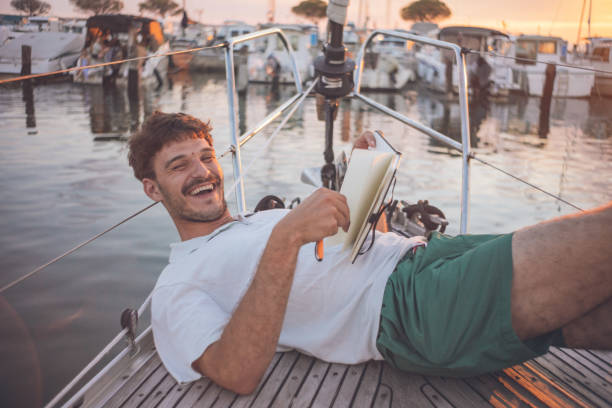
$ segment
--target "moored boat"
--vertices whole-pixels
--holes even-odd
[[[467,56],[468,71],[470,88],[486,89],[489,94],[496,96],[507,96],[511,91],[520,90],[520,78],[512,69],[503,57],[511,54],[511,39],[509,35],[494,29],[468,26],[450,26],[439,30],[438,39],[459,45],[474,51]],[[418,76],[430,89],[440,92],[456,92],[458,85],[458,81],[454,67],[456,63],[452,55],[445,51],[427,46],[421,49],[416,55],[418,62]],[[488,52],[492,51],[500,56],[494,55]]]
[[[557,37],[533,35],[522,35],[516,38],[516,45],[514,69],[526,75],[527,81],[527,87],[522,89],[530,96],[542,96],[546,75],[547,63],[556,64],[568,63],[568,52],[567,41]],[[558,65],[556,69],[556,75],[553,90],[553,96],[575,98],[590,97],[596,75],[590,70]],[[589,63],[585,68],[593,68]]]
[[[205,49],[194,53],[189,65],[190,69],[198,71],[221,71],[225,70],[225,60],[222,52],[217,49]],[[242,35],[255,31],[255,27],[240,21],[234,21],[230,20],[225,22],[221,26],[216,28],[213,41],[207,41],[206,45],[220,44],[233,38]],[[241,58],[236,64],[246,63],[246,58]],[[246,50],[248,50],[249,45],[245,45]]]
[[[279,36],[270,36],[254,41],[253,51],[249,54],[247,64],[249,82],[262,83],[294,83],[293,75],[292,58],[285,49]],[[295,62],[302,81],[310,80],[314,74],[312,65],[313,57],[318,45],[318,29],[314,26],[293,24],[289,25],[277,24],[265,24],[260,26],[260,29],[275,28],[281,29],[286,36],[288,40],[295,58]]]
[[[601,72],[595,72],[593,91],[594,95],[607,96],[612,96],[612,38],[600,37],[592,37],[588,39],[591,45],[588,57],[594,68],[600,71],[606,71],[609,73]]]
[[[142,84],[153,83],[161,83],[167,71],[168,57],[155,57],[169,51],[169,45],[163,34],[162,26],[158,21],[143,17],[119,14],[109,14],[90,17],[87,21],[87,35],[85,43],[77,62],[78,67],[116,61],[127,58],[143,58],[142,60],[109,66],[96,67],[72,72],[74,82],[94,84],[101,84],[109,82],[123,85],[127,84],[130,70],[138,72],[138,77]]]
[[[73,66],[77,60],[85,42],[85,38],[83,34],[69,32],[49,31],[22,32],[15,36],[7,37],[2,45],[0,45],[0,73],[19,74],[22,68],[22,47],[27,46],[31,47],[31,74],[38,74],[51,72],[67,68]]]

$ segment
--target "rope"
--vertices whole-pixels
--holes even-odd
[[[292,108],[283,119],[268,139],[262,146],[255,156],[251,161],[244,169],[240,175],[235,181],[233,185],[227,191],[225,198],[227,199],[228,195],[234,190],[240,181],[244,179],[243,174],[245,174],[259,158],[263,154],[265,150],[287,122],[297,109],[303,102],[317,83],[319,80],[319,76],[313,80],[313,81],[306,91],[305,90],[300,98]]]
[[[82,369],[50,402],[45,405],[45,408],[53,407],[95,366],[110,352],[112,348],[120,342],[127,333],[129,329],[124,328],[87,364],[87,366]],[[138,316],[139,318],[150,304],[153,292],[152,290],[138,310]],[[158,203],[156,201],[153,205]],[[152,207],[150,206],[146,208]]]
[[[612,71],[603,70],[582,66],[570,64],[560,63],[547,62],[535,59],[508,56],[489,51],[482,52],[484,53],[493,56],[517,61],[539,63],[542,64],[547,64],[559,66],[584,70],[591,71],[595,73],[599,73],[612,75]],[[467,53],[480,55],[481,52],[463,47],[463,51]]]
[[[83,242],[74,247],[61,255],[38,267],[25,275],[24,275],[12,282],[0,288],[0,294],[37,273],[43,269],[60,260],[105,234],[109,232],[147,210],[159,203],[155,202],[131,215],[114,225],[108,228],[102,232]]]
[[[572,207],[580,211],[584,211],[583,209],[575,205],[560,197],[545,190],[540,187],[533,184],[500,168],[476,156],[472,153],[470,155],[470,159],[475,159],[481,163],[486,165],[519,181],[531,187]]]
[[[185,50],[171,51],[160,54],[156,54],[140,57],[136,57],[120,60],[95,64],[91,65],[68,68],[46,73],[26,75],[8,79],[0,80],[0,85],[13,82],[60,74],[82,70],[102,67],[136,61],[145,60],[151,58],[157,58],[200,51],[202,50],[219,48],[224,47],[228,44],[225,43],[221,43],[216,45],[211,46],[194,48]]]

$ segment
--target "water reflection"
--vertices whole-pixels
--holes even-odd
[[[26,128],[35,128],[36,124],[34,104],[33,86],[31,80],[25,80],[22,84],[22,99],[25,103],[26,124]]]

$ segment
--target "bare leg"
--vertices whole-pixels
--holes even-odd
[[[512,244],[514,272],[511,296],[512,325],[520,339],[528,339],[567,325],[612,298],[612,203],[587,212],[556,219],[517,231],[514,235]]]
[[[573,348],[586,348],[604,350],[612,350],[612,297],[610,299],[589,312],[585,315],[578,318],[563,327],[563,335],[567,346]]]

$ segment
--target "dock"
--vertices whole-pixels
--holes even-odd
[[[383,362],[373,361],[353,366],[327,363],[294,351],[276,354],[256,391],[250,395],[241,396],[220,387],[206,378],[187,384],[178,384],[165,369],[151,341],[143,343],[137,360],[113,375],[113,379],[95,391],[89,392],[71,407],[93,406],[100,407],[212,407],[216,408],[277,407],[532,407],[612,407],[612,351],[596,351],[552,348],[549,353],[505,370],[477,377],[461,379],[423,376],[402,372]]]

